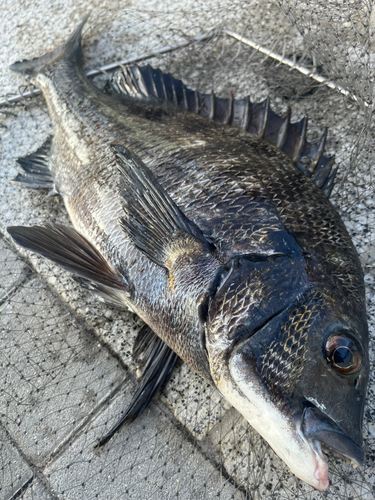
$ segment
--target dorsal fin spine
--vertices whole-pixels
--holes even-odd
[[[282,149],[282,148],[285,143],[287,136],[290,124],[291,110],[290,106],[288,106],[287,111],[284,117],[282,127],[281,125],[279,133],[278,135],[277,142],[276,146],[280,149]]]
[[[154,76],[152,67],[149,65],[147,65],[147,69],[150,82],[151,82],[152,92],[154,97],[158,97],[158,94]]]
[[[234,99],[232,94],[231,94],[228,100],[228,104],[227,111],[225,119],[223,123],[224,125],[228,125],[232,123],[233,113],[233,103]]]
[[[197,114],[199,114],[200,109],[199,102],[199,96],[197,91],[195,90],[194,89],[195,104],[195,108],[194,112]]]
[[[251,109],[251,103],[250,96],[247,96],[246,101],[244,115],[243,119],[242,128],[246,131],[248,130],[251,119],[251,114],[252,116]]]
[[[216,104],[216,97],[212,90],[210,96],[210,106],[209,119],[213,120],[215,116]]]
[[[183,97],[184,109],[188,110],[188,104],[187,100],[186,89],[185,85],[182,86]]]
[[[177,106],[211,119],[224,125],[234,125],[240,127],[247,132],[271,143],[287,154],[296,165],[299,170],[309,177],[313,178],[316,184],[326,184],[330,178],[334,179],[331,157],[324,157],[324,150],[327,134],[327,129],[324,130],[323,134],[317,143],[309,143],[306,139],[306,135],[308,123],[307,117],[302,118],[299,122],[291,123],[291,112],[289,107],[283,118],[271,110],[269,97],[260,103],[252,103],[249,96],[243,99],[234,99],[232,95],[226,99],[216,97],[214,93],[204,94],[188,88],[179,80],[148,65],[143,67],[135,65],[123,70],[122,75],[115,80],[114,91],[130,95],[167,100]],[[305,157],[311,160],[308,169],[300,159]],[[332,190],[330,183],[329,188],[323,187],[322,191],[327,192]],[[331,164],[327,171],[327,163]]]
[[[270,99],[268,96],[265,101],[263,103],[262,102],[264,111],[258,137],[262,139],[265,137],[268,123],[269,123],[270,107]]]
[[[296,144],[294,152],[292,158],[293,161],[296,162],[301,158],[303,149],[306,141],[306,137],[307,127],[308,121],[307,116],[304,116],[300,122],[301,126],[302,124],[299,140]]]
[[[173,97],[173,102],[177,107],[178,103],[177,96],[175,85],[174,78],[170,75],[172,89]]]
[[[159,70],[161,79],[162,87],[163,91],[163,95],[162,97],[167,100],[168,98],[167,90],[166,90],[164,74]]]
[[[320,161],[323,154],[327,137],[328,129],[329,128],[325,127],[322,135],[317,145],[316,152],[316,154],[313,160],[311,167],[312,167],[312,171],[315,171]]]
[[[138,66],[137,67],[136,65],[138,78],[141,84],[141,86],[139,87],[141,91],[145,96],[149,96],[150,95],[145,81],[141,70]]]

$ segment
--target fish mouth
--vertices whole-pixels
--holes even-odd
[[[314,475],[317,480],[323,481],[326,476],[328,467],[322,451],[322,446],[327,449],[349,460],[355,468],[364,464],[364,451],[362,447],[357,444],[345,433],[340,428],[334,421],[315,406],[308,406],[303,410],[301,430],[304,436],[309,443],[317,458],[317,465]]]
[[[264,390],[264,384],[257,371],[256,364],[256,358],[253,352],[253,346],[249,344],[249,339],[244,338],[234,350],[230,357],[228,377],[220,377],[216,385],[229,402],[234,406],[263,437],[270,445],[278,457],[284,461],[293,473],[303,481],[319,490],[325,490],[329,485],[327,459],[321,448],[325,448],[350,460],[355,466],[363,464],[364,458],[363,449],[328,416],[305,397],[303,402],[304,408],[278,406],[271,394]]]

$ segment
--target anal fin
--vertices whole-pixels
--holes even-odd
[[[120,419],[104,437],[100,439],[97,446],[102,446],[109,441],[124,423],[130,422],[134,420],[145,411],[156,394],[162,392],[170,378],[178,357],[146,324],[138,334],[133,350],[133,357],[137,360],[141,362],[142,373],[139,385],[132,399],[124,413]]]
[[[21,186],[22,187],[42,189],[48,189],[52,192],[55,192],[54,187],[54,181],[50,169],[50,154],[52,143],[52,137],[49,137],[40,148],[30,155],[18,159],[17,161],[23,170],[23,174],[18,174],[11,182]]]

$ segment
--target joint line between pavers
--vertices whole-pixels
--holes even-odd
[[[33,483],[35,475],[33,475],[30,479],[25,482],[21,487],[19,487],[17,491],[10,496],[5,499],[6,500],[15,500],[19,498],[29,487]]]
[[[43,484],[47,489],[52,499],[57,499],[56,495],[52,493],[50,486],[47,480],[43,474],[40,469],[30,462],[28,458],[25,454],[22,449],[4,425],[0,421],[0,427],[1,431],[5,434],[6,438],[6,443],[14,448],[16,452],[21,459],[28,467],[32,476],[10,496],[3,500],[15,500],[21,497],[26,490],[30,488],[33,484],[37,476]]]
[[[63,454],[70,444],[77,440],[80,436],[85,428],[89,426],[97,417],[101,413],[105,411],[108,407],[110,402],[115,399],[116,395],[130,382],[128,375],[117,387],[112,390],[110,394],[91,410],[78,426],[73,429],[58,445],[49,455],[42,470],[44,470]]]
[[[243,486],[238,483],[235,479],[226,469],[223,463],[217,460],[218,455],[214,450],[214,445],[209,436],[211,432],[201,441],[197,440],[185,425],[180,421],[176,417],[170,409],[159,399],[153,402],[176,429],[183,433],[186,440],[213,466],[215,470],[220,471],[226,482],[228,484],[233,486],[247,498],[247,492]],[[226,414],[235,410],[233,407],[227,411]]]
[[[30,268],[26,268],[24,274],[19,278],[15,282],[11,287],[4,295],[4,296],[0,298],[0,310],[7,304],[8,304],[10,299],[29,282],[36,277],[36,273],[31,270]]]

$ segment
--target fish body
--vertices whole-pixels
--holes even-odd
[[[54,190],[62,197],[75,230],[52,228],[9,228],[10,233],[18,243],[101,285],[101,292],[115,290],[117,301],[130,307],[183,360],[224,395],[262,435],[297,476],[320,490],[328,486],[327,465],[321,450],[322,443],[359,464],[363,459],[361,428],[368,373],[368,333],[365,313],[363,276],[358,256],[342,221],[324,193],[279,148],[235,128],[223,126],[168,102],[116,91],[109,95],[98,90],[82,72],[80,38],[82,23],[62,48],[35,60],[17,63],[11,68],[29,76],[43,91],[55,131],[48,163]],[[82,271],[77,257],[81,243],[96,264]],[[64,254],[64,243],[71,251],[70,257]],[[59,239],[59,250],[49,251]],[[95,265],[100,269],[95,277]]]

